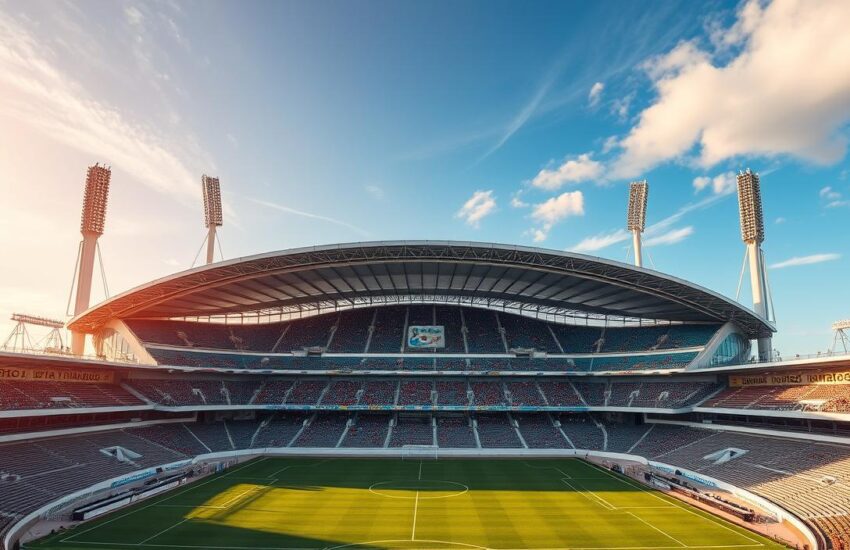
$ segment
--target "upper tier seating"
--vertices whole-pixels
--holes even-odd
[[[509,349],[522,348],[556,353],[560,351],[550,331],[547,323],[539,320],[524,316],[500,313],[499,317]]]
[[[474,308],[464,308],[462,312],[464,320],[464,325],[467,330],[467,340],[469,349],[469,353],[507,353],[498,325],[496,312],[492,311]]]
[[[442,353],[465,353],[462,323],[460,308],[448,306],[439,305],[435,307],[437,325],[444,326],[445,340],[445,349],[438,350]]]
[[[145,403],[118,385],[93,383],[41,382],[19,381],[0,381],[0,410],[15,410],[59,408],[107,407],[144,405]]]
[[[354,309],[340,312],[338,323],[330,345],[328,351],[333,352],[351,352],[355,353],[364,352],[372,319],[374,315],[374,310],[370,309]]]
[[[535,381],[510,381],[505,383],[505,387],[511,398],[511,405],[518,406],[545,406],[546,403]]]
[[[401,352],[406,336],[404,333],[407,307],[403,306],[385,306],[376,309],[375,321],[374,328],[368,350],[371,353],[397,353]]]
[[[276,349],[277,352],[286,352],[314,347],[323,348],[327,346],[330,336],[332,327],[334,327],[339,317],[337,314],[324,314],[293,321],[288,323],[279,344]]]

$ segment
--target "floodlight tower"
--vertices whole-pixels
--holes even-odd
[[[850,331],[850,319],[834,322],[831,329],[834,331],[834,337],[833,344],[830,350],[831,353],[840,353],[839,348],[839,344],[843,349],[844,353],[850,352],[850,335],[848,335],[848,331]]]
[[[748,169],[737,174],[737,184],[742,240],[746,245],[746,255],[748,259],[754,311],[765,319],[770,319],[770,311],[768,305],[768,287],[763,252],[761,246],[764,240],[764,230],[763,211],[759,175]],[[760,361],[770,360],[772,353],[772,343],[771,338],[758,338],[758,352]]]
[[[75,316],[87,310],[90,304],[92,281],[98,239],[104,232],[105,219],[111,174],[111,168],[96,164],[89,167],[87,173],[81,224],[82,240],[78,257],[75,307],[73,311]],[[77,332],[72,332],[72,342],[71,349],[73,354],[82,355],[85,350],[85,333]]]
[[[214,254],[217,228],[223,225],[220,185],[218,178],[204,175],[202,177],[202,188],[205,218],[205,225],[208,231],[207,238],[207,250],[206,263],[209,264],[214,261]]]
[[[630,183],[629,200],[627,218],[627,229],[631,232],[633,237],[634,259],[636,266],[642,267],[642,250],[641,235],[645,229],[645,220],[649,189],[647,181],[645,180],[640,182],[634,182]]]

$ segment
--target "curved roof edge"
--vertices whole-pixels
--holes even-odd
[[[84,332],[94,332],[112,319],[125,317],[173,297],[217,285],[234,277],[244,278],[273,271],[360,261],[366,263],[393,260],[430,260],[438,262],[487,262],[522,268],[542,268],[563,274],[595,279],[605,284],[628,287],[670,302],[674,302],[722,321],[734,321],[752,338],[768,336],[776,330],[771,322],[731,299],[711,290],[671,275],[613,260],[569,252],[534,247],[469,241],[425,240],[342,243],[289,249],[236,258],[175,273],[143,284],[103,301],[71,319],[67,324],[69,329]]]

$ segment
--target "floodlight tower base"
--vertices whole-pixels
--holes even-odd
[[[208,229],[207,243],[206,262],[208,264],[214,263],[214,257],[216,237],[216,225],[210,225]]]
[[[99,234],[91,231],[84,231],[81,249],[75,300],[74,315],[78,315],[87,310],[90,304],[91,291],[96,251]],[[86,334],[72,330],[71,350],[74,355],[83,355],[85,351]]]
[[[642,246],[641,235],[640,231],[634,230],[632,232],[633,238],[634,260],[636,267],[643,267],[642,250]]]

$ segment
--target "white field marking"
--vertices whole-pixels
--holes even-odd
[[[631,512],[625,512],[629,515],[637,519],[646,525],[667,537],[668,538],[679,544],[683,547],[689,546],[680,541],[642,518]]]
[[[288,470],[294,468],[301,468],[314,467],[327,462],[335,459],[331,458],[327,458],[314,463],[308,464],[299,464],[287,466],[269,475],[266,479],[277,478],[277,474]],[[277,481],[277,479],[274,480]]]
[[[716,525],[734,533],[754,543],[763,548],[764,544],[714,519],[712,516],[699,514],[679,504],[674,497],[668,497],[670,500],[660,497],[653,491],[649,490],[634,482],[629,478],[621,478],[592,463],[588,462],[590,466],[599,470],[609,476],[621,482],[636,488],[663,502],[670,504],[686,512],[695,516],[700,517]]]
[[[220,508],[225,509],[229,507],[233,503],[241,499],[248,494],[254,492],[264,489],[266,487],[254,487],[244,491],[238,495],[234,496],[223,503],[219,505]]]
[[[413,521],[411,537],[411,541],[415,541],[415,536],[417,517],[419,498],[420,492],[417,488],[416,494],[414,512],[413,517]],[[424,460],[420,459],[418,477],[421,482],[423,461]]]
[[[457,486],[462,489],[453,493],[439,496],[431,496],[421,497],[422,500],[426,500],[448,498],[459,496],[468,492],[470,488],[462,483],[442,480],[424,480],[428,483],[443,483]],[[406,482],[402,480],[391,480],[373,483],[368,489],[373,494],[387,498],[404,499],[414,499],[414,497],[399,495],[392,495],[383,493],[379,491],[381,485],[390,484],[402,484]],[[396,490],[405,490],[403,487]]]
[[[585,490],[580,489],[571,484],[567,479],[561,479],[561,482],[565,484],[570,487],[573,491],[577,492],[589,500],[594,501],[589,497],[593,496],[596,500],[595,502],[600,505],[609,510],[617,510],[617,507],[608,502],[591,491],[585,489]]]
[[[143,510],[167,501],[195,489],[228,476],[250,465],[255,465],[267,459],[267,457],[262,457],[257,462],[249,461],[232,469],[221,476],[213,475],[208,479],[199,483],[190,483],[184,489],[173,494],[163,499],[157,499],[149,504],[136,509],[132,509],[125,513],[104,522],[96,524],[89,528],[74,534],[59,541],[62,542],[76,542],[71,540],[81,535]]]
[[[135,545],[143,545],[147,542],[179,526],[188,521],[188,517],[179,522],[167,528],[162,530],[138,543]]]

